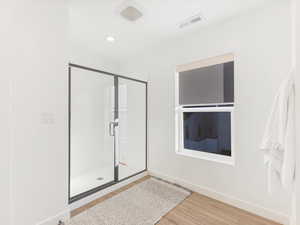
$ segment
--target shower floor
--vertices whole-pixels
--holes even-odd
[[[70,196],[73,197],[80,194],[110,182],[114,181],[114,172],[112,168],[110,167],[106,167],[102,168],[98,168],[81,175],[77,177],[71,178],[71,181]],[[120,180],[127,177],[132,175],[138,172],[140,172],[133,168],[129,166],[121,165],[120,163],[119,168],[119,178]]]

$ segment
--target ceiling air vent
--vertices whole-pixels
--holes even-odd
[[[127,20],[131,21],[132,22],[136,21],[137,20],[143,16],[142,12],[140,11],[136,8],[132,6],[129,6],[127,7],[120,12],[121,16]]]
[[[191,25],[199,22],[202,21],[202,17],[201,14],[197,14],[185,20],[179,24],[179,28],[184,28]]]

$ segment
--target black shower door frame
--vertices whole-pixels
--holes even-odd
[[[132,78],[125,76],[104,71],[72,63],[69,63],[68,70],[68,200],[69,204],[84,198],[97,192],[104,189],[133,177],[144,172],[148,170],[148,82],[141,80]],[[119,103],[118,94],[119,78],[133,81],[141,83],[145,85],[145,97],[146,95],[145,104],[145,113],[146,111],[145,119],[146,117],[145,125],[146,129],[145,146],[146,155],[145,160],[145,169],[122,179],[119,179],[119,167],[116,163],[116,145],[114,145],[114,181],[110,182],[87,191],[72,197],[71,194],[71,119],[72,115],[71,108],[71,86],[72,72],[72,68],[75,68],[93,72],[99,73],[99,77],[100,76],[106,75],[114,77],[115,103],[115,109],[114,116],[115,122],[119,118],[118,101]],[[116,141],[116,137],[114,137],[114,142]]]

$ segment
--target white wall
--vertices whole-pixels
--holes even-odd
[[[69,42],[73,43],[70,50],[69,55],[69,62],[74,64],[78,64],[84,66],[100,70],[105,71],[112,73],[119,73],[120,71],[120,62],[117,60],[112,59],[105,56],[93,50],[74,44],[73,42],[75,42],[75,37],[71,36]]]
[[[296,43],[296,128],[297,152],[296,151],[297,157],[297,169],[296,174],[297,178],[296,182],[296,188],[297,192],[296,195],[297,199],[296,210],[297,211],[296,216],[297,223],[295,224],[299,225],[300,223],[300,150],[300,119],[300,105],[299,101],[300,91],[300,40],[299,42],[300,34],[300,5],[299,1],[295,0],[294,0],[295,6],[295,19]]]
[[[12,105],[13,109],[12,118],[13,149],[11,153],[13,157],[12,166],[12,188],[12,205],[13,225],[32,225],[63,212],[67,207],[67,197],[68,191],[67,180],[68,163],[67,155],[68,151],[67,114],[68,107],[67,90],[68,64],[67,57],[67,38],[68,18],[66,2],[59,0],[44,0],[38,1],[30,0],[18,1],[15,7],[11,13],[12,23],[9,29],[9,40],[5,43],[9,49],[5,52],[12,55],[6,61],[9,70],[7,74],[13,84],[12,91]]]
[[[0,109],[0,162],[0,197],[1,201],[0,208],[0,219],[1,223],[5,224],[10,225],[10,193],[10,159],[10,129],[9,122],[10,118],[9,116],[11,104],[10,103],[10,84],[9,75],[10,67],[8,63],[8,59],[11,58],[10,49],[7,44],[10,39],[10,28],[12,24],[12,17],[11,13],[15,2],[6,0],[1,2],[0,13],[0,25],[1,29],[0,44],[0,62],[1,66],[0,79],[0,100],[1,104]]]
[[[1,59],[5,67],[1,76],[1,104],[5,110],[1,114],[1,135],[6,141],[1,142],[1,155],[0,159],[1,169],[1,222],[9,225],[9,212],[12,216],[12,225],[56,225],[58,220],[68,215],[68,68],[68,61],[113,72],[119,72],[119,64],[96,53],[85,50],[72,48],[75,52],[68,52],[68,46],[70,42],[70,36],[68,39],[68,7],[66,1],[54,0],[50,1],[46,0],[37,1],[31,0],[10,0],[11,10],[1,2],[1,20],[9,22],[2,29],[7,32],[7,36],[1,35]],[[8,140],[9,128],[4,121],[8,122],[8,116],[10,104],[12,109],[12,152],[8,151]],[[10,166],[9,162],[9,154],[13,157]],[[9,95],[8,83],[12,84]]]
[[[9,113],[10,107],[9,98],[10,100],[9,91],[9,81],[5,75],[0,75],[0,100],[1,104],[0,117],[0,125],[1,123],[0,132],[0,138],[1,136],[0,143],[1,143],[0,148],[0,178],[1,176],[0,183],[0,197],[1,201],[0,208],[0,219],[4,223],[9,225],[10,201],[10,176],[9,178],[10,172],[10,138]],[[6,68],[1,70],[7,72]],[[4,59],[1,56],[0,59]]]
[[[263,210],[265,215],[281,221],[286,219],[285,215],[289,213],[288,195],[279,187],[275,186],[272,197],[267,192],[267,172],[263,162],[263,156],[259,149],[260,142],[275,94],[281,82],[285,77],[290,69],[291,53],[291,29],[289,5],[289,1],[276,1],[272,6],[252,12],[248,14],[202,30],[196,33],[188,34],[180,38],[161,43],[150,51],[133,59],[127,66],[137,73],[144,73],[148,75],[150,80],[149,99],[149,122],[150,170],[156,173],[192,184],[245,202],[254,207],[258,206]],[[176,65],[182,64],[234,51],[236,57],[235,120],[235,134],[236,163],[234,167],[207,161],[175,155],[174,124],[174,73]]]

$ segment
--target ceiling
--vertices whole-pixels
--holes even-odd
[[[84,48],[106,56],[109,58],[121,60],[125,58],[129,55],[142,49],[146,46],[151,46],[158,42],[175,36],[182,35],[208,25],[225,20],[229,18],[240,14],[248,10],[264,5],[273,0],[133,0],[69,0],[70,23],[71,27],[71,40],[74,48]],[[143,11],[144,16],[135,22],[131,22],[127,21],[119,15],[119,9],[127,3],[136,6]],[[200,12],[204,20],[188,27],[180,29],[179,24],[188,18]],[[113,36],[116,40],[113,44],[106,41],[106,36]]]

